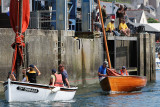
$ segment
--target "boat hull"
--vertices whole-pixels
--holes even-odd
[[[120,92],[126,92],[137,91],[141,90],[144,86],[146,86],[147,81],[146,77],[136,76],[109,76],[100,81],[100,84],[103,91],[111,91],[115,92],[113,91]]]
[[[62,101],[71,100],[73,99],[77,89],[79,88],[75,87],[70,88],[58,87],[52,87],[48,85],[44,85],[31,83],[20,82],[12,81],[8,80],[8,81],[4,83],[5,95],[6,101],[9,102],[20,102],[37,101]]]

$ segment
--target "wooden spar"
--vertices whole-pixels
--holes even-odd
[[[19,18],[18,16],[19,22],[18,30],[19,34],[17,35],[21,36],[22,30],[22,18],[23,12],[22,14],[23,10],[22,11],[23,7],[23,0],[19,0],[18,4],[19,2],[18,6],[19,10]],[[18,51],[19,51],[21,50],[17,49],[17,53],[16,66],[16,78],[17,82],[20,78],[19,79],[20,72],[20,68],[21,62],[20,55]],[[17,22],[18,24],[18,21]]]
[[[104,39],[105,46],[107,57],[109,68],[111,68],[111,64],[110,59],[108,48],[106,37],[106,33],[104,27],[103,19],[101,10],[100,1],[101,0],[97,0],[98,2],[98,4],[100,16],[102,27],[102,28]]]

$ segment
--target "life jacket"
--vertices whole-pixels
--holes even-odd
[[[30,83],[36,83],[36,78],[37,74],[36,71],[30,71],[27,73],[28,81],[30,81]]]
[[[55,72],[55,81],[54,86],[64,87],[63,86],[62,75],[60,74],[56,74]],[[52,82],[50,78],[50,84],[48,85],[52,85]]]
[[[123,74],[124,76],[123,70],[122,72],[122,68],[120,71],[122,76]],[[126,71],[126,75],[128,75],[127,69]]]
[[[29,73],[36,73],[36,71],[29,71]]]

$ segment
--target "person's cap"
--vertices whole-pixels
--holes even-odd
[[[34,68],[34,65],[32,64],[28,66]]]
[[[63,64],[60,64],[59,67],[64,67]]]
[[[106,61],[104,61],[103,64],[108,65],[108,62]]]
[[[56,69],[52,69],[52,73],[56,73]]]
[[[110,20],[113,22],[116,20],[112,19]]]
[[[126,69],[126,67],[124,66],[122,66],[122,69]]]

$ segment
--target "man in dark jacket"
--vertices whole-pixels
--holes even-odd
[[[37,76],[41,75],[41,74],[37,67],[33,65],[30,65],[26,73],[26,74],[28,77],[28,81],[31,83],[36,83],[37,82],[36,79]],[[34,71],[35,68],[36,71]]]

